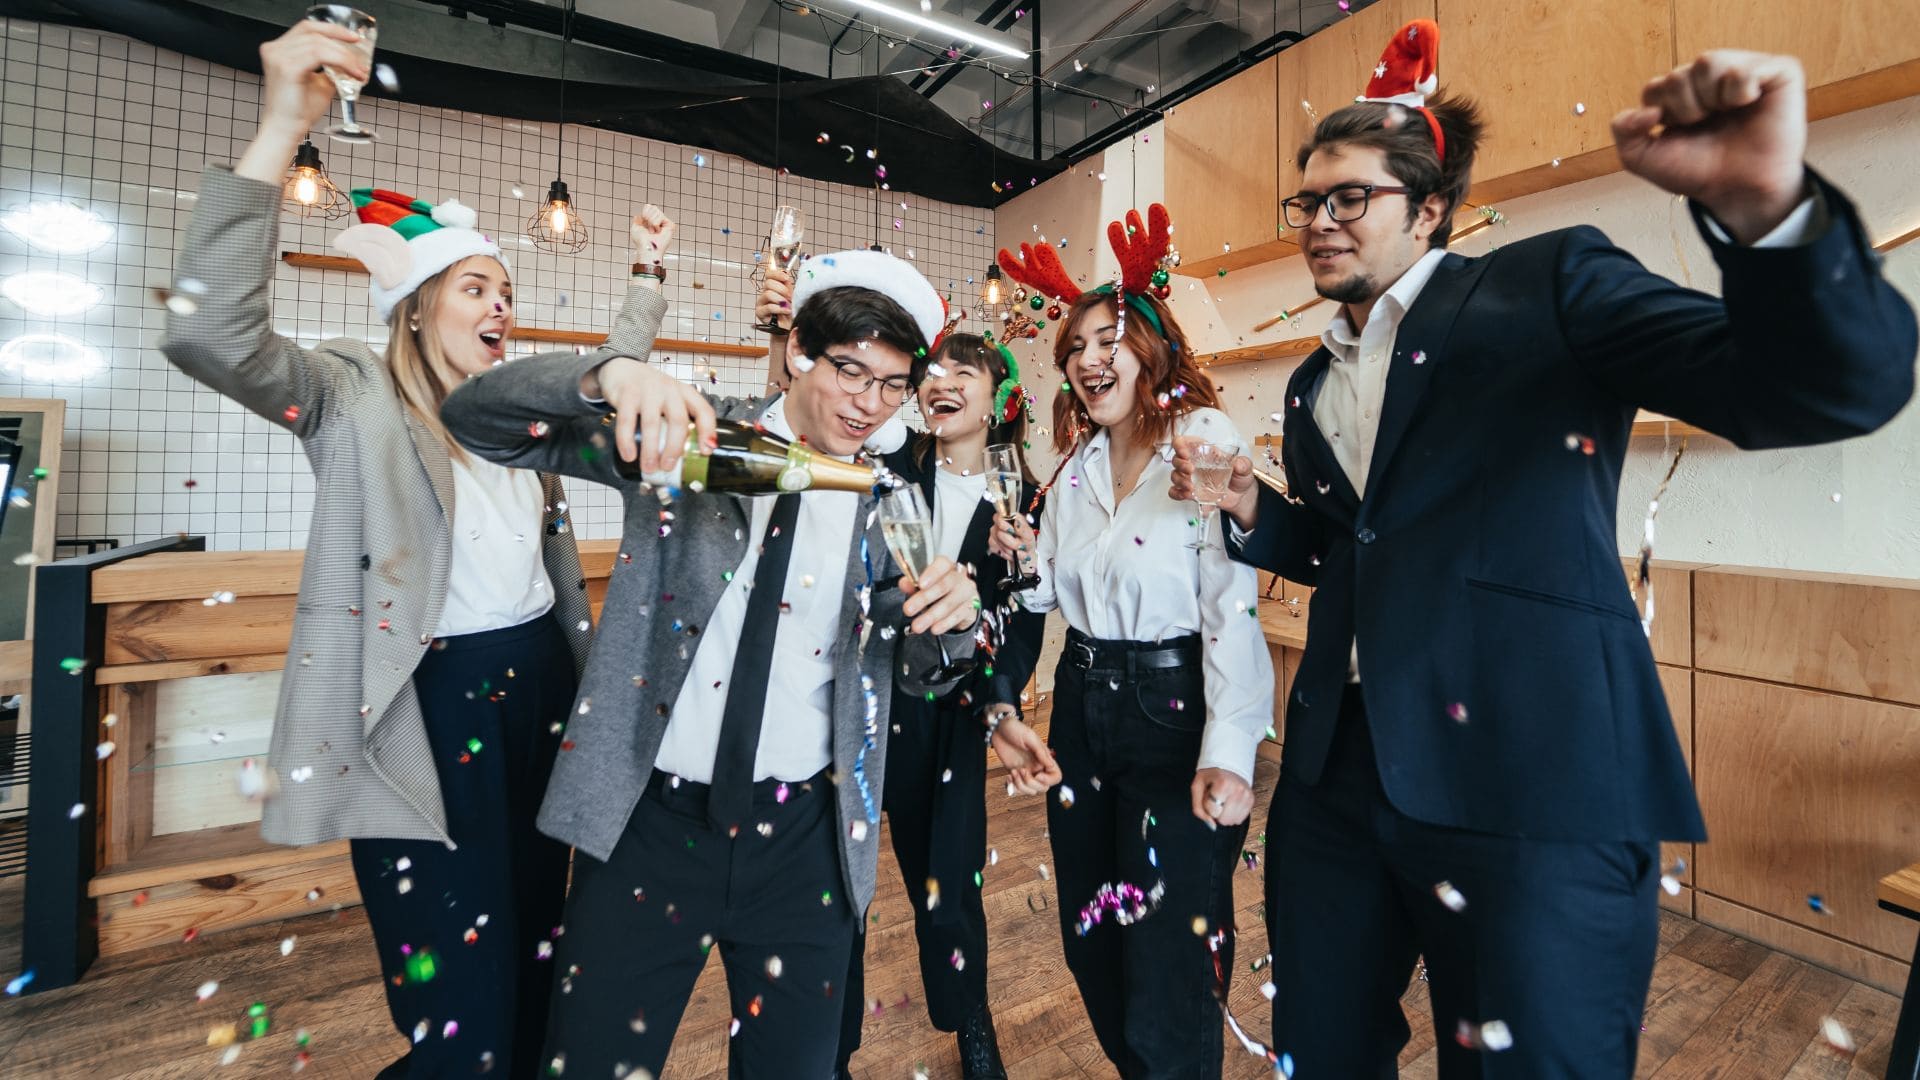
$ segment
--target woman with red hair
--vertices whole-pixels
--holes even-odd
[[[1193,545],[1193,507],[1168,496],[1172,438],[1191,436],[1231,450],[1244,445],[1168,307],[1161,302],[1170,231],[1164,207],[1154,205],[1144,226],[1136,212],[1108,229],[1123,269],[1121,281],[1081,294],[1046,244],[1000,260],[1012,277],[1068,306],[1053,347],[1067,384],[1054,406],[1054,446],[1065,457],[1036,530],[1020,519],[995,532],[998,550],[1035,560],[1042,583],[1018,596],[1033,611],[1059,610],[1070,628],[1057,673],[1049,743],[1065,779],[1048,805],[1064,951],[1102,1048],[1124,1077],[1218,1077],[1222,1066],[1221,1008],[1215,990],[1231,967],[1232,877],[1245,838],[1256,747],[1271,721],[1273,685],[1269,654],[1256,617],[1256,576],[1213,542]],[[1221,934],[1218,964],[1207,939]]]

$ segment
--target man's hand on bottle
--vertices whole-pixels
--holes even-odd
[[[714,407],[696,389],[651,366],[630,357],[615,357],[582,377],[580,391],[587,399],[604,400],[615,414],[615,445],[622,461],[639,461],[642,472],[670,472],[682,458],[689,426],[696,428],[700,446],[710,451],[717,443]],[[637,445],[636,433],[643,433]]]
[[[979,613],[978,592],[972,579],[950,558],[939,556],[932,561],[916,582],[903,577],[899,586],[908,596],[902,611],[911,621],[907,632],[945,634],[975,625]]]

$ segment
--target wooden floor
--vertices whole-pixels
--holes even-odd
[[[78,986],[0,1002],[0,1077],[281,1077],[295,1066],[298,1032],[310,1032],[310,1061],[302,1077],[369,1078],[407,1046],[388,1024],[368,927],[359,908],[210,937],[99,962]],[[1663,913],[1658,961],[1646,1012],[1638,1077],[1876,1079],[1884,1074],[1899,1002],[1883,992],[1679,917]],[[1040,867],[1050,861],[1040,800],[1006,798],[1003,772],[989,776],[990,838],[999,860],[986,870],[985,895],[991,930],[990,994],[1009,1071],[1018,1079],[1115,1075],[1096,1045],[1062,961],[1055,912],[1037,909],[1052,896]],[[929,1027],[921,1004],[908,903],[887,843],[882,842],[881,889],[871,913],[867,993],[887,1005],[869,1018],[855,1076],[888,1080],[959,1075],[954,1041]],[[665,1075],[676,1080],[724,1076],[729,1011],[719,965],[713,962],[699,983]],[[1401,1057],[1403,1077],[1435,1076],[1433,1039],[1424,984],[1415,982],[1404,999],[1416,1035]],[[246,1007],[264,1002],[273,1027],[262,1039],[239,1043],[238,1058],[221,1067],[222,1050],[207,1045],[210,1029],[243,1021]],[[1243,958],[1266,952],[1259,916],[1260,872],[1242,868],[1236,884]],[[0,884],[0,974],[18,970],[21,886],[18,878]],[[1267,1007],[1243,962],[1232,996],[1235,1011],[1257,1036],[1268,1027]],[[1271,1075],[1257,1059],[1240,1053],[1229,1034],[1227,1077],[1251,1079]],[[1860,1047],[1851,1058],[1830,1049],[1820,1031],[1829,1015],[1843,1023]],[[1278,769],[1263,760],[1258,785],[1263,806]],[[196,1002],[196,988],[210,979],[221,984],[212,999]]]

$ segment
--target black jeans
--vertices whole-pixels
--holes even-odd
[[[737,1029],[728,1047],[730,1077],[829,1078],[838,1041],[842,990],[857,920],[843,886],[833,785],[824,774],[804,783],[760,781],[753,788],[753,827],[742,827],[733,837],[707,823],[708,785],[672,780],[656,772],[607,863],[580,854],[555,959],[558,983],[543,1061],[561,1062],[567,1076],[608,1077],[642,1069],[658,1076],[710,948],[719,947]]]
[[[562,736],[553,727],[567,719],[575,696],[574,664],[563,632],[552,615],[515,627],[441,639],[416,668],[412,681],[424,715],[454,849],[431,840],[355,839],[350,844],[352,864],[380,957],[388,1008],[396,1029],[414,1041],[410,1051],[381,1075],[415,1077],[467,1076],[486,1071],[517,1079],[537,1076],[551,984],[550,967],[537,952],[560,922],[567,881],[568,847],[537,833],[534,823]]]
[[[968,708],[944,708],[896,694],[891,714],[894,729],[889,735],[883,804],[892,844],[912,907],[922,984],[930,1021],[938,1031],[958,1032],[972,1013],[986,1007],[987,927],[981,888],[976,879],[984,863],[986,844],[984,728]],[[839,1059],[843,1069],[859,1046],[865,1014],[864,973],[865,927],[853,945],[845,992]],[[939,904],[929,910],[929,880],[937,880]]]
[[[1400,1002],[1418,955],[1426,959],[1441,1077],[1538,1079],[1633,1076],[1639,1030],[1657,945],[1658,846],[1651,842],[1557,842],[1490,835],[1425,824],[1400,814],[1385,796],[1358,686],[1347,689],[1330,755],[1320,782],[1309,787],[1283,773],[1269,813],[1266,896],[1273,955],[1275,1049],[1292,1054],[1297,1080],[1391,1078],[1410,1033]],[[1486,1032],[1511,1048],[1487,1053],[1461,1044],[1458,1034]]]
[[[1199,640],[1189,637],[1180,667],[1131,671],[1126,661],[1096,658],[1088,669],[1079,665],[1085,654],[1070,644],[1057,670],[1049,743],[1064,774],[1063,787],[1049,795],[1048,815],[1065,957],[1104,1052],[1124,1078],[1218,1078],[1222,1067],[1222,1015],[1214,990],[1214,963],[1204,934],[1233,924],[1232,880],[1247,826],[1212,829],[1191,813],[1191,791],[1206,715]],[[1118,925],[1110,912],[1084,935],[1079,930],[1081,914],[1103,884],[1131,883],[1146,891],[1165,881],[1158,909],[1133,925]],[[1222,971],[1232,972],[1231,937],[1222,949]]]

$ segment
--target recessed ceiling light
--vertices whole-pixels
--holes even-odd
[[[82,253],[94,250],[112,238],[113,230],[95,213],[66,202],[56,201],[38,201],[0,215],[0,224],[31,245],[45,251],[67,254]]]
[[[61,272],[30,271],[12,275],[0,283],[0,294],[33,315],[54,318],[79,314],[98,304],[103,296],[102,290],[81,278]]]
[[[61,334],[32,334],[15,338],[0,347],[0,370],[29,381],[64,383],[76,382],[95,375],[105,367],[105,362],[98,350],[82,342]]]

